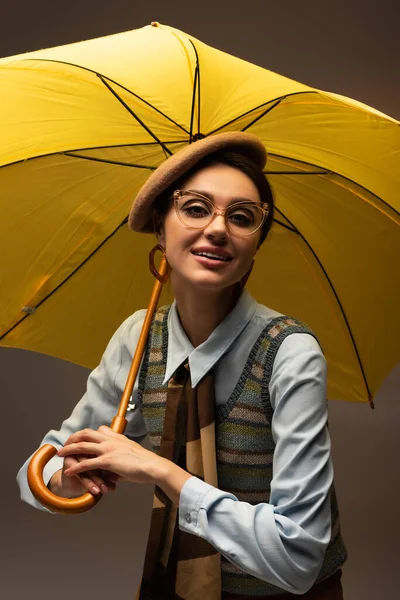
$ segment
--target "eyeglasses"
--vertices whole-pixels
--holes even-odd
[[[196,192],[183,190],[176,190],[173,195],[174,202],[176,213],[178,218],[185,227],[199,230],[206,229],[218,214],[224,216],[227,228],[232,235],[245,236],[255,233],[264,223],[270,211],[270,205],[266,203],[260,205],[250,201],[241,201],[232,204],[225,209],[221,209],[217,208],[212,200],[206,196]]]

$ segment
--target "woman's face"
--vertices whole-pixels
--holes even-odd
[[[227,228],[223,215],[217,215],[211,223],[203,230],[188,229],[178,218],[172,201],[171,206],[166,215],[158,237],[160,244],[165,248],[168,261],[173,271],[173,281],[194,285],[203,289],[221,290],[232,286],[243,278],[251,266],[253,258],[256,252],[260,235],[260,230],[250,235],[241,237],[231,234]],[[198,171],[184,182],[179,189],[195,191],[204,195],[213,200],[217,208],[224,209],[233,203],[244,199],[261,205],[260,196],[255,185],[249,177],[239,170],[224,164],[217,164]],[[221,257],[220,261],[198,255],[202,252],[207,252]]]

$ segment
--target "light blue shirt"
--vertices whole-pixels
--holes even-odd
[[[255,576],[295,594],[305,593],[313,584],[320,570],[331,532],[329,492],[333,479],[329,434],[327,428],[326,363],[319,344],[312,335],[296,333],[286,337],[276,355],[269,387],[271,403],[274,409],[272,432],[276,445],[274,456],[270,502],[253,506],[194,477],[189,478],[182,488],[179,506],[180,529],[206,539],[230,561]],[[169,338],[165,382],[183,361],[188,360],[193,388],[211,368],[215,367],[215,400],[218,407],[228,400],[237,382],[256,339],[267,324],[281,314],[257,303],[246,290],[232,311],[203,344],[194,348],[183,331],[174,302],[169,315],[168,326]],[[122,324],[111,339],[99,365],[89,376],[86,393],[60,429],[48,432],[40,445],[49,443],[59,448],[73,432],[88,427],[96,429],[102,424],[110,424],[117,409],[140,333],[146,311],[142,310],[135,313]],[[146,425],[137,402],[137,381],[131,398],[138,408],[127,414],[128,423],[125,434],[140,443],[147,434]],[[18,474],[22,499],[36,507],[45,510],[32,496],[26,478],[28,459]],[[45,466],[44,477],[46,484],[57,469],[62,468],[62,459],[56,456]]]

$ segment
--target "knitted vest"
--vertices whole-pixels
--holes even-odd
[[[240,377],[230,398],[218,411],[216,417],[216,436],[219,489],[232,493],[240,500],[254,505],[263,502],[269,502],[275,444],[271,432],[271,423],[273,412],[269,396],[269,385],[275,356],[283,340],[292,333],[307,333],[316,336],[309,328],[294,318],[279,316],[271,321],[261,333],[253,347]],[[170,307],[162,307],[155,313],[139,378],[138,400],[142,403],[142,411],[155,453],[159,451],[165,412],[167,384],[163,385],[167,359],[168,337],[167,321]],[[285,590],[250,575],[222,557],[222,591],[250,597],[286,594]],[[326,579],[346,561],[347,553],[341,536],[338,509],[334,487],[330,491],[332,525],[331,540],[327,548],[323,564],[316,582]]]

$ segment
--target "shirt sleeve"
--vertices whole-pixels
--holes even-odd
[[[294,594],[302,594],[312,587],[320,570],[331,533],[331,523],[329,493],[333,478],[333,470],[330,455],[330,441],[327,425],[327,410],[326,389],[327,365],[318,343],[312,335],[296,333],[286,337],[277,352],[269,388],[273,409],[272,434],[276,444],[274,455],[270,502],[253,505],[238,500],[235,496],[217,489],[194,477],[187,480],[181,491],[179,509],[179,521],[181,529],[206,539],[231,562],[250,574]]]
[[[85,428],[97,429],[102,424],[110,425],[116,412],[140,333],[145,311],[137,311],[120,326],[111,339],[97,368],[92,371],[88,379],[86,392],[71,414],[62,424],[59,430],[50,430],[43,439],[40,445],[50,444],[57,448],[61,448],[71,434]],[[147,433],[143,418],[139,409],[127,414],[128,423],[125,433],[129,438],[139,442],[143,440]],[[30,490],[27,480],[27,471],[31,456],[29,457],[18,473],[17,477],[22,499],[37,508],[51,513],[35,499]],[[62,468],[64,458],[55,456],[47,464],[44,469],[43,476],[46,486],[56,471]],[[137,392],[137,382],[133,391],[133,398]]]

